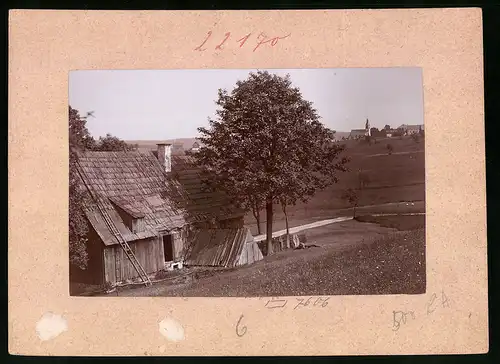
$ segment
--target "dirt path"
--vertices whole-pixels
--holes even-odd
[[[420,212],[422,213],[404,213],[400,214],[394,213],[388,213],[374,214],[369,215],[375,217],[379,217],[398,216],[418,216],[425,215],[425,212]]]
[[[376,205],[362,206],[357,208],[357,215],[368,214],[375,216],[395,216],[400,215],[402,216],[415,214],[416,215],[425,215],[425,212],[420,212],[420,210],[425,209],[425,201],[419,201],[415,202],[405,202],[391,203]],[[302,231],[320,227],[353,219],[352,215],[347,216],[341,216],[334,218],[321,220],[310,223],[293,226],[289,229],[291,234],[294,234]],[[342,209],[334,212],[334,215],[345,214],[352,214],[352,209]],[[275,237],[281,236],[286,234],[285,228],[277,231],[273,232],[272,236]],[[266,239],[266,234],[261,234],[254,237],[255,241],[259,242]]]
[[[293,227],[289,229],[290,234],[294,234],[299,232],[305,230],[311,229],[331,224],[346,221],[354,219],[351,215],[346,217],[339,217],[339,218],[323,220],[303,225]],[[272,233],[272,237],[278,237],[286,234],[286,230],[280,230]],[[253,237],[256,242],[262,241],[266,239],[266,235],[263,234]]]
[[[426,152],[423,150],[419,150],[415,151],[399,152],[394,152],[390,154],[392,155],[403,155],[410,154],[421,153]],[[367,158],[372,157],[382,156],[386,156],[389,154],[387,153],[379,153],[377,154],[366,155],[363,157]]]

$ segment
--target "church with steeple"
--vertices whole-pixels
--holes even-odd
[[[365,129],[352,129],[350,135],[349,134],[349,139],[357,139],[368,136],[371,136],[370,124],[368,119],[367,117],[365,125]]]

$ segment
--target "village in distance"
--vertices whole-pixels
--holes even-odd
[[[417,68],[267,70],[71,71],[69,85],[69,291],[72,296],[257,297],[407,294],[424,294],[426,285],[425,224],[425,142],[421,70]]]

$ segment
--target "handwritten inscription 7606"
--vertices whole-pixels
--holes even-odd
[[[283,36],[274,36],[270,37],[262,32],[255,37],[252,32],[242,35],[232,35],[231,32],[226,32],[222,35],[214,35],[213,31],[208,31],[202,42],[193,50],[202,52],[210,48],[214,50],[219,51],[232,44],[237,44],[241,48],[248,44],[252,44],[254,52],[262,46],[267,45],[273,47],[278,44],[278,42],[291,36],[291,33]]]
[[[295,301],[291,301],[289,305],[289,300],[282,298],[271,298],[266,302],[265,307],[269,309],[276,309],[288,307],[295,310],[301,307],[325,307],[328,305],[328,301],[331,297],[309,297],[307,298],[295,298]]]

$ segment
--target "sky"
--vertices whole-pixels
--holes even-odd
[[[94,137],[104,136],[108,133],[125,140],[155,140],[197,137],[197,127],[208,125],[208,118],[213,117],[217,108],[216,101],[218,88],[233,89],[237,81],[246,79],[251,69],[239,70],[207,70],[97,70],[71,71],[69,77],[69,104],[83,115],[92,110],[94,117],[88,118],[87,127]],[[423,101],[422,72],[420,68],[341,68],[337,69],[267,69],[272,73],[280,75],[290,74],[293,85],[299,87],[305,99],[312,102],[323,123],[331,129],[346,132],[352,129],[363,129],[368,118],[372,127],[382,128],[387,124],[394,128],[404,124],[423,124]]]

